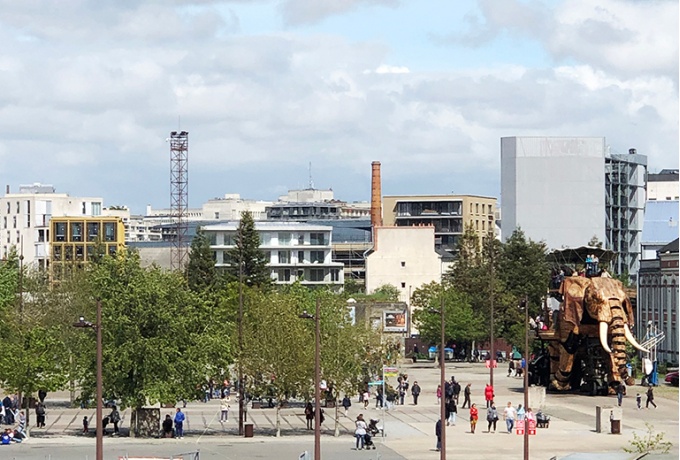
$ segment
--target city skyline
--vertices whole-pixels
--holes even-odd
[[[649,158],[649,172],[678,167],[678,4],[672,1],[639,2],[623,0],[586,1],[438,0],[426,3],[392,0],[324,1],[320,0],[240,1],[185,0],[102,3],[91,0],[60,2],[3,2],[0,35],[8,45],[0,60],[0,79],[5,89],[0,100],[0,164],[3,182],[15,192],[20,184],[48,183],[73,196],[103,196],[106,205],[126,205],[139,214],[148,203],[157,209],[170,206],[168,133],[179,128],[189,131],[189,199],[192,207],[230,192],[249,199],[274,200],[289,189],[309,187],[311,179],[317,189],[333,188],[338,199],[362,202],[370,197],[370,161],[382,161],[383,194],[470,194],[500,197],[500,138],[510,136],[604,136],[612,153],[626,153],[630,147]]]

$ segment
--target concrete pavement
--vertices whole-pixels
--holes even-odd
[[[254,424],[254,439],[237,437],[238,404],[233,404],[229,422],[219,423],[219,401],[190,402],[185,410],[187,416],[186,437],[182,440],[158,440],[106,437],[105,442],[107,459],[126,455],[167,455],[200,450],[202,459],[217,458],[298,458],[299,453],[305,450],[313,453],[313,433],[306,429],[302,407],[281,409],[281,438],[274,437],[276,422],[276,409],[252,409],[248,411],[249,422]],[[334,437],[334,409],[327,409],[322,436],[322,458],[331,460],[352,458],[413,459],[438,459],[440,454],[435,451],[434,426],[439,414],[435,393],[440,371],[431,363],[416,363],[404,362],[399,369],[409,374],[411,384],[417,380],[422,388],[419,406],[413,406],[409,397],[406,404],[384,412],[375,408],[375,399],[365,411],[355,397],[348,417],[339,416],[340,437]],[[678,401],[657,396],[658,409],[637,411],[635,407],[635,392],[642,392],[643,387],[630,387],[623,404],[622,435],[609,435],[609,420],[602,421],[606,433],[595,433],[595,405],[615,406],[616,397],[591,397],[575,395],[548,394],[543,410],[552,417],[550,428],[537,430],[537,435],[530,437],[531,459],[548,459],[554,456],[561,457],[574,452],[623,452],[636,431],[640,436],[645,430],[645,422],[652,424],[655,432],[665,431],[665,439],[673,443],[673,452],[678,453]],[[523,437],[506,433],[504,420],[498,421],[498,433],[486,433],[484,390],[489,371],[482,364],[447,363],[447,379],[454,374],[463,387],[468,383],[472,383],[472,399],[480,408],[480,421],[474,435],[469,432],[468,410],[459,408],[457,425],[447,428],[447,453],[450,458],[521,458]],[[82,416],[94,417],[94,409],[81,410],[65,407],[66,401],[58,394],[47,397],[48,414],[46,430],[31,428],[32,438],[23,444],[1,448],[0,458],[7,458],[4,451],[20,454],[16,459],[94,459],[94,438],[80,435]],[[361,412],[368,418],[380,418],[388,436],[377,441],[377,451],[355,451],[353,433],[355,416]],[[507,376],[504,368],[495,370],[495,389],[497,406],[500,410],[510,401],[515,405],[523,403],[522,380]],[[130,409],[123,411],[123,430],[129,427]],[[161,414],[170,413],[173,409],[162,409]]]

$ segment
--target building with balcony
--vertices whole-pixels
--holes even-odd
[[[479,235],[481,242],[487,237],[490,231],[495,233],[496,198],[470,195],[432,195],[428,196],[383,196],[383,220],[384,226],[410,227],[433,226],[435,235],[435,248],[451,252],[455,251],[456,246],[466,227],[471,225]]]
[[[90,260],[103,254],[114,255],[125,246],[125,230],[122,220],[118,217],[79,217],[53,217],[50,221],[50,244],[51,250],[50,265],[51,279],[58,282],[74,267],[81,267]]]
[[[52,218],[69,216],[90,217],[102,215],[103,199],[98,197],[73,197],[64,193],[57,193],[53,186],[37,183],[29,185],[20,185],[18,193],[11,193],[8,186],[5,196],[0,197],[0,257],[6,257],[14,245],[17,252],[24,256],[24,265],[31,268],[44,269],[49,268],[50,252],[50,222]]]
[[[276,284],[291,284],[297,281],[306,286],[334,286],[340,288],[344,282],[343,264],[332,261],[332,227],[291,222],[255,222],[255,227],[260,237],[260,248],[264,253],[270,269],[272,278]],[[234,248],[234,243],[238,228],[238,221],[204,226],[203,230],[210,240],[217,268],[229,266],[228,252]]]

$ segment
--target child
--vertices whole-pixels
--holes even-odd
[[[88,424],[89,426],[88,418],[86,415],[83,419],[83,433],[85,434],[89,433]]]
[[[642,398],[640,393],[637,393],[636,396],[637,409],[640,410],[641,410],[641,402]]]

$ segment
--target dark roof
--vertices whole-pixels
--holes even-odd
[[[658,173],[648,173],[647,178],[647,182],[668,182],[679,181],[679,169],[664,169]]]
[[[678,253],[679,251],[679,240],[680,238],[676,238],[675,240],[666,245],[660,249],[658,251],[659,254],[668,253]]]

